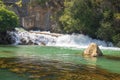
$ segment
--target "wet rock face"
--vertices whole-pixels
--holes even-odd
[[[0,44],[8,45],[9,44],[13,44],[15,41],[9,33],[5,32],[0,32]]]
[[[103,56],[103,54],[96,43],[91,43],[85,51],[84,50],[83,56],[94,57]]]

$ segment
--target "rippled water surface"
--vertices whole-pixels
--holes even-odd
[[[58,47],[54,47],[28,46],[0,46],[0,80],[119,80],[120,78],[120,51],[118,50],[103,50],[101,51],[105,54],[104,55],[103,57],[95,58],[86,58],[82,57],[82,53],[84,49],[63,48]]]

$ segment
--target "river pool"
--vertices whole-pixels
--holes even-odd
[[[23,45],[25,46],[0,46],[0,80],[120,80],[120,50],[114,50],[106,49],[102,49],[102,51],[104,55],[103,57],[95,58],[88,58],[82,57],[82,53],[84,49],[67,48],[61,47],[40,46],[27,46]]]

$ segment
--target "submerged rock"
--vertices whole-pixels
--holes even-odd
[[[103,54],[96,43],[91,43],[85,51],[84,50],[83,56],[87,56],[94,57],[102,56]]]

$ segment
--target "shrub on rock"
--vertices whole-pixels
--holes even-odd
[[[4,5],[2,0],[0,0],[0,44],[13,44],[15,41],[16,40],[12,39],[12,37],[9,33],[8,31],[10,31],[14,29],[14,28],[18,26],[19,19],[17,15],[12,11],[8,10],[5,5]]]
[[[18,17],[14,12],[2,7],[1,9],[0,7],[0,32],[5,32],[13,29],[18,26]]]

